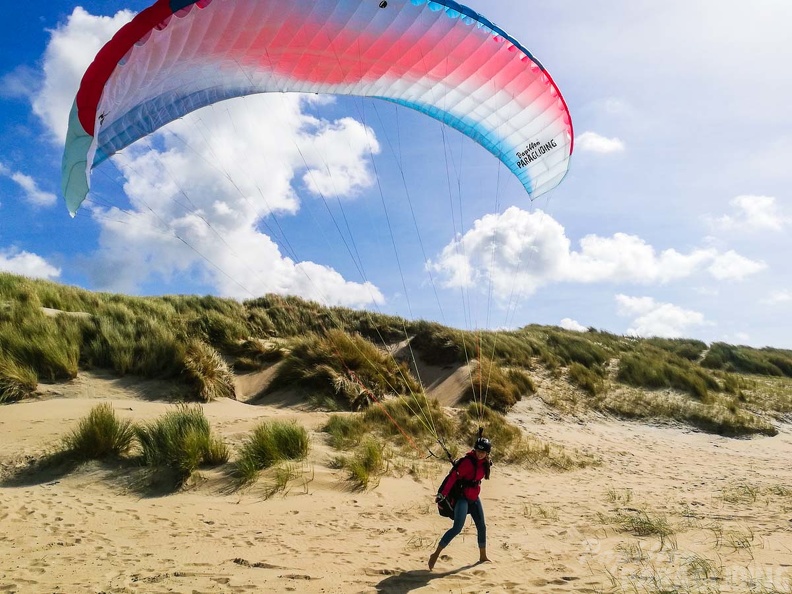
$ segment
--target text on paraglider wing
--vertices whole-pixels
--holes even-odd
[[[533,142],[528,145],[525,150],[516,152],[516,155],[518,159],[517,164],[518,168],[524,168],[537,159],[551,150],[558,147],[555,138],[545,143]]]

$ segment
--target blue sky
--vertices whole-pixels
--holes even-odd
[[[253,97],[217,105],[179,121],[147,142],[138,143],[94,171],[91,198],[72,220],[59,194],[61,157],[66,120],[81,74],[103,42],[147,2],[34,0],[5,6],[0,61],[0,269],[98,290],[143,294],[198,293],[245,299],[271,291],[298,294],[320,301],[439,321],[462,328],[512,328],[531,323],[597,328],[620,334],[696,337],[702,340],[792,348],[792,206],[790,202],[792,138],[792,43],[784,26],[792,21],[792,4],[783,0],[672,0],[664,2],[469,0],[468,5],[511,33],[548,68],[569,104],[577,137],[569,175],[558,188],[531,203],[518,181],[475,142],[418,113],[373,100],[282,95]]]

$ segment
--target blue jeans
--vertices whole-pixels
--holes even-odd
[[[442,537],[439,542],[439,546],[444,547],[448,546],[452,539],[458,535],[464,527],[467,515],[470,514],[475,524],[477,531],[477,540],[479,548],[484,548],[486,545],[486,527],[483,509],[480,498],[474,501],[469,501],[465,498],[461,498],[455,503],[454,514],[454,521],[453,525]]]

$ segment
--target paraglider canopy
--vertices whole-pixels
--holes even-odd
[[[128,145],[192,111],[225,99],[263,92],[327,93],[375,97],[412,108],[454,127],[490,151],[517,176],[532,199],[555,187],[565,175],[573,145],[573,131],[568,109],[552,78],[526,48],[479,13],[450,0],[160,0],[130,21],[102,48],[85,74],[71,110],[62,167],[62,190],[72,216],[89,192],[91,169]]]

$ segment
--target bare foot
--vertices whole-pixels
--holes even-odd
[[[439,552],[434,552],[436,553],[431,554],[429,560],[428,565],[430,572],[434,567],[439,556]]]
[[[478,563],[482,563],[491,562],[491,561],[488,557],[484,556],[486,557],[481,557],[478,562]]]

